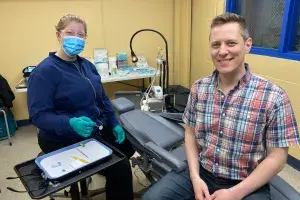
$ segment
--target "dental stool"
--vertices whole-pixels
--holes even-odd
[[[178,122],[182,122],[178,116],[178,114],[168,113],[164,113],[158,114],[134,109],[134,104],[125,98],[118,98],[111,101],[113,106],[119,115],[118,117],[127,134],[126,136],[133,147],[140,155],[136,158],[131,158],[133,168],[137,165],[152,184],[172,170],[176,172],[181,172],[187,167],[186,162],[186,157],[184,147],[184,129]],[[271,189],[272,200],[293,200],[300,199],[300,195],[297,191],[281,178],[276,175],[269,182]],[[151,185],[139,192],[139,196],[142,196],[145,191],[149,189]]]
[[[101,188],[93,190],[89,190],[89,187],[93,180],[92,181],[92,177],[90,177],[86,179],[79,182],[80,186],[80,194],[79,191],[78,183],[71,185],[69,191],[65,190],[64,189],[63,193],[56,193],[52,195],[49,196],[50,200],[55,200],[55,198],[68,198],[73,199],[71,198],[80,199],[84,199],[89,200],[87,199],[92,199],[92,197],[105,193],[105,186]],[[38,157],[44,155],[43,151],[38,154]],[[105,177],[100,175],[101,179],[103,177],[105,181]]]

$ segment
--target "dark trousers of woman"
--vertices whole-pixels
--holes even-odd
[[[106,200],[115,200],[119,199],[126,200],[133,200],[133,194],[132,173],[129,158],[135,153],[130,143],[126,140],[121,144],[115,143],[116,138],[113,135],[112,131],[105,129],[100,137],[107,142],[117,148],[126,155],[126,158],[119,162],[107,168],[99,173],[106,177]],[[48,141],[43,139],[38,136],[38,142],[41,149],[44,153],[48,153],[72,144],[79,142],[80,141],[56,142]],[[94,138],[97,139],[99,138]]]

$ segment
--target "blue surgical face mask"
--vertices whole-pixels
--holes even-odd
[[[75,36],[64,36],[63,38],[63,42],[62,47],[64,51],[68,56],[73,57],[77,55],[82,52],[85,46],[85,40],[79,37]]]

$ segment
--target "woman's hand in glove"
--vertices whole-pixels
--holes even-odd
[[[123,142],[124,142],[125,138],[125,133],[123,129],[120,125],[116,125],[113,129],[113,135],[114,135],[116,139],[115,143],[116,142],[120,144]]]
[[[75,117],[70,119],[69,122],[70,126],[72,127],[74,131],[83,137],[89,137],[91,134],[96,123],[91,120],[90,118],[83,116],[78,118]]]

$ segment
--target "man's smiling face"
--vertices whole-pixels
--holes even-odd
[[[246,40],[243,39],[240,26],[238,23],[232,22],[233,23],[228,23],[221,25],[216,26],[211,29],[210,38],[210,51],[213,63],[218,71],[222,74],[232,73],[244,65],[245,54],[249,52],[252,45],[252,41],[251,37]]]

